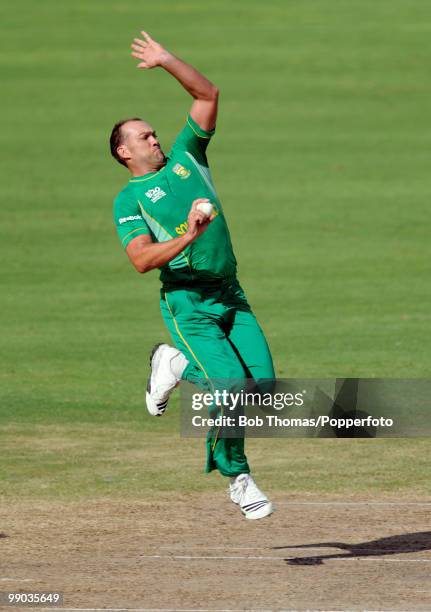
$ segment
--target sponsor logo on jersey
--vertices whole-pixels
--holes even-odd
[[[165,196],[166,196],[166,193],[158,186],[157,186],[152,189],[150,189],[144,194],[152,201],[150,202],[155,203],[160,199]]]
[[[172,169],[173,172],[178,175],[182,179],[186,179],[191,175],[191,171],[186,168],[177,162],[174,167]]]
[[[126,217],[122,217],[118,219],[119,224],[122,224],[127,222],[130,221],[138,220],[142,220],[142,216],[138,215],[133,215]]]

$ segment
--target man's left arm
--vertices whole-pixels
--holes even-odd
[[[192,66],[186,63],[172,54],[151,38],[146,32],[141,31],[144,40],[135,38],[131,46],[133,50],[132,56],[140,60],[137,68],[148,69],[159,66],[164,69],[177,79],[184,88],[194,99],[190,112],[192,118],[204,131],[210,131],[215,128],[218,108],[218,88]]]

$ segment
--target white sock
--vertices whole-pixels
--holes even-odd
[[[182,373],[183,375],[184,370],[189,363],[189,362],[183,353],[179,352],[176,356],[172,358],[170,364],[171,370],[174,375],[177,379],[181,379]]]

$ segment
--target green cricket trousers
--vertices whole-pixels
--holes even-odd
[[[262,393],[275,376],[270,350],[263,333],[246,299],[244,292],[236,278],[230,278],[213,285],[177,288],[162,288],[160,305],[163,318],[178,349],[190,360],[181,378],[201,387],[205,385],[205,380],[220,379],[231,381],[231,391],[239,391],[246,388],[251,378]],[[224,476],[233,477],[250,471],[244,451],[244,438],[222,438],[213,430],[209,430],[206,443],[207,451],[206,472],[216,469]]]

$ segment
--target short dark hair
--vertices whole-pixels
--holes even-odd
[[[120,121],[115,124],[112,130],[110,138],[110,148],[112,156],[121,164],[127,167],[127,164],[124,159],[119,156],[117,150],[119,146],[123,143],[123,138],[122,129],[123,125],[130,121],[142,121],[142,119],[138,117],[126,119]]]

